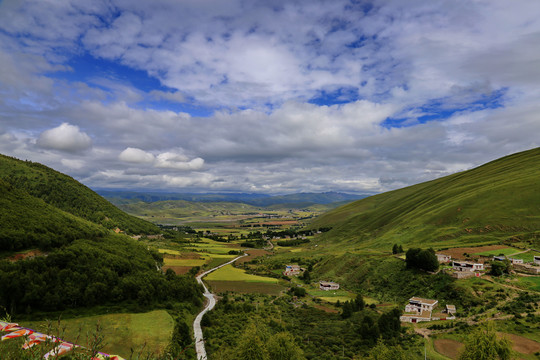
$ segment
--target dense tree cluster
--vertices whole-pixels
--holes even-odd
[[[351,317],[351,315],[355,312],[362,311],[365,307],[365,303],[362,296],[358,293],[356,297],[354,300],[347,301],[342,304],[342,310],[341,317],[345,319]]]
[[[399,317],[401,313],[397,308],[380,314],[376,309],[366,307],[353,313],[349,318],[343,319],[339,314],[329,313],[310,307],[297,307],[285,298],[275,298],[259,295],[230,296],[226,295],[208,315],[208,321],[204,329],[207,349],[212,359],[212,354],[218,354],[224,358],[245,359],[238,354],[247,355],[251,350],[260,355],[266,353],[260,343],[253,339],[251,348],[244,340],[243,334],[256,334],[263,344],[269,344],[271,338],[281,333],[286,332],[294,345],[302,350],[307,359],[360,358],[366,355],[381,337],[394,346],[400,343],[408,346],[407,336],[401,332]],[[250,330],[246,325],[251,320],[256,319],[257,330]],[[271,352],[267,345],[266,350]],[[293,348],[292,344],[287,346]]]
[[[55,311],[64,309],[133,301],[144,307],[156,302],[175,301],[191,302],[197,305],[201,303],[201,290],[193,278],[186,276],[177,276],[172,271],[164,274],[158,271],[162,261],[159,253],[149,253],[145,247],[127,237],[118,235],[110,235],[105,238],[94,240],[76,240],[71,245],[52,251],[48,256],[14,262],[0,261],[0,305],[13,314],[37,311]]]
[[[394,244],[392,249],[392,253],[395,254],[399,254],[404,252],[402,245]]]
[[[491,266],[490,275],[496,276],[500,276],[504,274],[508,274],[511,272],[512,268],[511,262],[507,259],[501,261],[496,260],[491,262]]]
[[[436,271],[439,267],[439,263],[435,254],[435,252],[432,248],[428,249],[412,248],[406,252],[406,260],[407,268],[412,268],[419,269],[427,271]]]

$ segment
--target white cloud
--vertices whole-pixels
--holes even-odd
[[[92,145],[92,139],[85,133],[80,131],[79,127],[66,123],[62,123],[61,125],[55,128],[47,130],[41,133],[36,143],[41,147],[69,152],[74,152],[89,149]]]
[[[189,160],[185,155],[171,152],[166,152],[158,155],[156,159],[155,167],[160,168],[180,170],[200,170],[204,164],[204,160],[201,158],[197,158]]]
[[[149,153],[137,148],[128,147],[119,154],[119,159],[126,162],[135,163],[152,163],[155,159],[153,154]]]

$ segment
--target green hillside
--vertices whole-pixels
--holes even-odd
[[[23,161],[8,156],[0,155],[0,179],[30,196],[42,200],[49,205],[76,216],[104,226],[109,229],[119,228],[128,233],[138,234],[143,233],[158,233],[158,229],[150,223],[124,213],[95,192],[68,176],[38,163]]]
[[[194,278],[161,273],[162,257],[159,253],[148,250],[148,246],[125,235],[115,233],[109,229],[118,227],[124,231],[148,234],[160,231],[155,225],[126,214],[86,187],[68,176],[36,163],[26,162],[0,155],[0,316],[7,314],[18,317],[46,316],[51,312],[72,311],[72,315],[78,314],[81,308],[87,308],[90,313],[105,311],[145,310],[183,302],[187,307],[200,306],[202,294]],[[23,253],[29,257],[25,259],[17,257]],[[16,250],[21,253],[11,257]]]
[[[537,244],[540,239],[540,147],[531,150],[511,155],[491,162],[477,168],[401,189],[377,195],[357,201],[331,211],[319,217],[311,224],[312,228],[331,226],[332,230],[324,235],[327,243],[342,247],[348,243],[351,247],[389,249],[395,243],[410,246],[432,246],[437,248],[465,244],[493,243],[508,240],[532,241]]]
[[[61,246],[80,238],[94,239],[108,232],[103,227],[58,209],[38,198],[33,197],[0,179],[0,210],[0,251],[9,251],[25,249],[32,247],[38,247],[44,250]]]

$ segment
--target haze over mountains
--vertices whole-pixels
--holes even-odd
[[[259,193],[177,193],[159,192],[143,191],[139,192],[133,191],[118,191],[114,190],[98,189],[97,193],[103,196],[114,203],[125,203],[125,200],[143,201],[148,203],[160,201],[175,200],[181,200],[195,202],[232,202],[264,207],[279,204],[328,204],[338,202],[350,201],[360,199],[370,195],[362,195],[336,192],[314,193],[302,193],[282,195],[271,195]]]

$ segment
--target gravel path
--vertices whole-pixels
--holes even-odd
[[[203,333],[201,327],[201,321],[204,314],[209,311],[213,309],[216,304],[216,299],[214,295],[208,289],[202,280],[203,277],[212,272],[226,265],[231,264],[240,258],[248,255],[244,254],[228,262],[218,266],[205,272],[201,274],[196,277],[198,283],[204,287],[204,295],[208,300],[204,308],[197,316],[194,321],[193,325],[197,358],[199,360],[207,360],[207,356],[205,348],[204,343]]]

